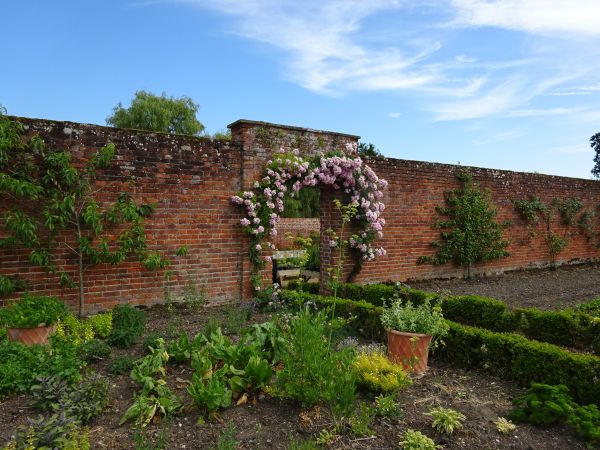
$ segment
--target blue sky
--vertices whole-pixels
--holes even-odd
[[[445,1],[343,0],[202,0],[6,1],[0,2],[1,31],[0,102],[13,115],[103,124],[117,102],[128,104],[135,91],[142,89],[174,96],[188,95],[200,104],[199,118],[211,133],[223,129],[234,120],[245,118],[357,134],[376,145],[386,156],[589,178],[594,154],[588,143],[591,135],[600,131],[600,0],[449,0]]]

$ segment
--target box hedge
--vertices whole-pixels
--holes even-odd
[[[441,298],[437,295],[405,287],[386,284],[372,284],[368,285],[342,284],[339,290],[339,296],[347,299],[366,301],[375,305],[381,305],[397,296],[404,301],[409,300],[418,305],[426,300],[440,301],[444,315],[447,319],[467,325],[483,328],[497,332],[510,332],[522,334],[529,338],[553,344],[600,354],[600,319],[580,310],[544,311],[533,308],[518,308],[510,311],[504,302],[495,299],[477,296],[453,296]]]

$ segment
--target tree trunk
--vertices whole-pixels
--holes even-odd
[[[83,270],[83,255],[81,247],[79,245],[81,238],[81,227],[77,218],[76,224],[77,230],[78,244],[77,249],[78,247],[78,278],[79,300],[79,304],[78,317],[81,319],[83,316],[85,301],[84,293]]]

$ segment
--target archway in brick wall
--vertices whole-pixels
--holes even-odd
[[[382,237],[385,220],[381,216],[385,207],[381,201],[387,182],[379,178],[371,168],[361,160],[355,143],[345,145],[345,151],[332,151],[312,157],[302,157],[298,148],[290,151],[282,147],[266,162],[264,170],[250,188],[240,192],[231,198],[231,202],[245,209],[245,215],[240,221],[241,228],[249,237],[249,256],[251,264],[251,286],[255,292],[264,289],[262,271],[276,249],[273,240],[278,234],[277,226],[285,209],[284,200],[287,196],[295,196],[304,187],[326,187],[321,194],[321,281],[323,281],[327,265],[335,262],[333,249],[337,249],[339,255],[344,254],[340,249],[348,247],[356,262],[355,267],[360,268],[362,262],[372,260],[385,254],[385,250],[374,245],[376,239]],[[340,235],[336,225],[346,221],[353,233]],[[344,214],[349,218],[345,221],[341,219]]]

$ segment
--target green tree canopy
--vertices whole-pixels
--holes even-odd
[[[360,156],[373,157],[383,157],[382,153],[379,150],[374,144],[370,143],[363,142],[361,141],[358,145],[358,152]]]
[[[594,162],[595,164],[591,171],[592,175],[597,178],[600,178],[600,133],[595,133],[590,139],[590,144],[596,153],[594,157]]]
[[[201,134],[205,127],[196,117],[199,105],[186,95],[180,98],[168,97],[164,93],[160,96],[142,90],[136,92],[130,106],[125,109],[120,102],[113,110],[113,114],[106,119],[107,124],[121,128],[130,128],[161,132],[196,136]]]

